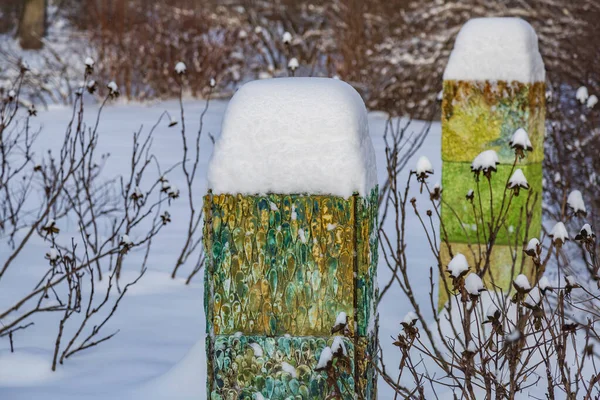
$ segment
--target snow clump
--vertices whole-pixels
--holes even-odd
[[[469,265],[466,258],[463,254],[457,253],[452,259],[449,263],[447,269],[450,274],[453,278],[458,278],[469,270]]]

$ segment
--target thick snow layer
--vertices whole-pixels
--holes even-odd
[[[339,80],[323,78],[279,78],[251,82],[244,85],[232,98],[224,116],[221,135],[215,146],[208,170],[208,186],[216,193],[296,193],[329,194],[347,197],[356,192],[365,197],[377,183],[374,149],[368,131],[366,108],[359,94],[349,85]]]
[[[512,175],[509,180],[508,187],[512,189],[517,187],[526,189],[529,188],[527,180],[522,170],[519,168],[520,169],[516,169]]]
[[[451,277],[457,278],[470,269],[466,258],[463,254],[457,253],[452,259],[449,263],[447,268],[450,273]]]
[[[49,353],[36,349],[32,349],[29,351],[18,351],[11,353],[7,350],[0,350],[0,388],[5,385],[14,386],[29,386],[61,378],[61,372],[53,373],[51,369],[51,358]]]
[[[480,81],[485,80],[498,81],[543,82],[545,78],[545,70],[543,61],[538,48],[538,38],[533,28],[524,20],[517,18],[476,18],[468,21],[461,29],[457,37],[444,74],[444,80],[463,80]]]

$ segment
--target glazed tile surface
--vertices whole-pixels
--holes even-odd
[[[543,82],[529,83],[497,81],[466,81],[446,80],[443,84],[442,123],[442,196],[441,217],[444,227],[441,235],[448,240],[453,254],[461,253],[466,256],[474,273],[476,263],[486,251],[489,234],[489,223],[493,214],[497,218],[504,200],[505,187],[514,168],[521,168],[530,186],[529,191],[537,194],[537,200],[530,199],[528,204],[528,191],[523,191],[510,199],[511,206],[502,230],[498,231],[491,257],[490,270],[485,272],[483,278],[487,286],[506,290],[510,288],[513,277],[522,272],[533,277],[531,261],[522,257],[522,245],[530,238],[540,235],[542,220],[542,164],[544,156],[545,108],[545,86]],[[491,183],[492,203],[490,199],[490,185],[486,177],[480,176],[478,187],[470,168],[472,160],[482,151],[491,149],[497,152],[500,164],[492,175]],[[513,167],[516,152],[508,145],[512,135],[518,128],[524,128],[528,133],[533,149]],[[440,249],[441,268],[445,269],[452,257],[445,242]],[[448,300],[443,281],[449,282],[445,271],[440,281],[439,307]],[[525,231],[526,209],[532,212],[529,230]],[[473,204],[465,198],[471,188],[474,192]]]
[[[347,199],[324,195],[285,195],[273,194],[262,196],[208,194],[205,198],[204,242],[208,257],[205,279],[205,305],[207,317],[207,352],[209,360],[209,391],[214,399],[250,399],[257,390],[270,400],[287,399],[320,399],[325,397],[326,374],[313,371],[323,347],[332,340],[331,330],[340,311],[347,313],[349,330],[346,340],[351,363],[337,381],[342,393],[359,393],[365,398],[376,398],[375,373],[369,360],[376,354],[375,313],[377,250],[377,192],[375,188],[367,200],[356,195]],[[296,378],[277,367],[284,361],[300,370]],[[264,350],[263,357],[256,357],[247,343],[258,343]]]

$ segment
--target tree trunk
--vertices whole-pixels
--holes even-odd
[[[20,40],[20,44],[23,49],[41,49],[43,45],[42,39],[45,33],[46,4],[46,0],[24,0],[23,10],[19,26],[19,31],[18,35]]]

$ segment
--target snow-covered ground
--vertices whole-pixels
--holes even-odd
[[[170,209],[174,221],[159,234],[146,275],[126,296],[114,317],[110,321],[106,332],[119,329],[119,334],[107,342],[73,356],[53,373],[49,370],[58,326],[56,315],[41,315],[35,318],[35,325],[15,335],[16,352],[11,355],[7,338],[0,339],[0,399],[23,400],[42,398],[46,400],[137,399],[205,399],[205,372],[203,291],[202,278],[199,274],[188,287],[182,279],[171,280],[169,275],[185,228],[185,207],[174,207]],[[172,115],[178,115],[178,102],[170,101],[151,105],[122,104],[106,107],[100,126],[100,152],[111,152],[106,172],[107,176],[122,173],[128,161],[132,134],[143,124],[147,130],[165,109]],[[397,335],[403,318],[412,308],[396,285],[386,295],[380,308],[380,340],[385,354],[386,364],[392,375],[399,360],[399,353],[392,343],[391,336]],[[414,288],[423,288],[415,293],[419,302],[425,305],[429,302],[429,269],[433,261],[423,232],[416,218],[409,212],[408,218],[410,273]],[[29,251],[0,283],[0,310],[28,287],[48,265],[43,256],[48,246],[38,241],[39,252]],[[201,155],[202,163],[196,196],[199,200],[206,190],[205,173],[212,146],[208,133],[218,136],[227,101],[214,101],[206,115]],[[36,121],[44,126],[40,141],[41,146],[53,147],[61,138],[71,113],[70,108],[54,108],[47,111],[40,111]],[[156,131],[153,149],[165,167],[179,161],[180,150],[179,127],[168,128],[166,123]],[[441,169],[440,150],[440,127],[435,123],[422,148],[408,165],[400,182],[405,182],[408,169],[414,167],[419,155],[426,155],[431,161],[436,174],[431,178],[432,183],[438,180]],[[386,174],[383,135],[386,116],[380,113],[369,113],[369,126],[377,158],[379,183],[383,182]],[[203,101],[186,101],[185,105],[187,132],[192,138],[197,130],[199,117],[204,105]],[[135,261],[141,254],[127,258],[123,281],[133,280],[139,271]],[[391,391],[381,380],[379,386],[381,400],[393,398]],[[390,275],[382,263],[379,270],[380,285],[387,283]],[[180,188],[185,187],[182,175],[171,173],[168,178]],[[87,118],[95,118],[96,107],[88,107]],[[0,260],[6,249],[6,244],[0,243]],[[419,196],[416,184],[412,195]],[[180,276],[185,277],[187,271],[181,271]]]

